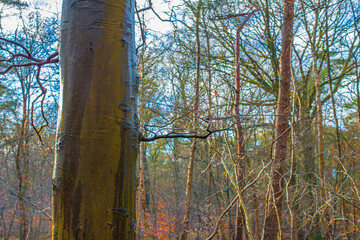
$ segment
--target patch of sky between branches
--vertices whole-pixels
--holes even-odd
[[[29,5],[21,10],[25,14],[32,11],[39,11],[43,17],[50,17],[57,16],[60,18],[62,0],[23,0]],[[9,32],[13,31],[21,25],[21,21],[19,17],[20,11],[13,7],[9,6],[7,12],[8,13],[6,17],[2,18],[2,27],[5,32]],[[146,13],[149,17],[149,21],[147,23],[147,28],[155,32],[163,33],[167,32],[172,29],[171,23],[162,21],[150,10],[147,10]],[[158,13],[160,17],[164,19],[168,19],[166,12],[170,11],[170,7],[181,2],[178,0],[174,0],[170,2],[165,0],[153,0],[153,9]],[[149,6],[148,0],[137,0],[136,3],[139,9],[145,8]]]

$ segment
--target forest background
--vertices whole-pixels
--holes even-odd
[[[261,239],[268,219],[277,200],[273,197],[275,164],[273,154],[277,140],[275,123],[278,109],[280,62],[284,6],[282,1],[269,0],[261,1],[200,1],[181,0],[160,5],[149,5],[149,1],[137,4],[137,55],[140,84],[138,109],[140,124],[144,137],[140,145],[139,178],[136,231],[137,239],[177,239],[185,234],[187,239],[204,239],[214,237],[218,239],[240,239],[237,230],[242,226],[245,239]],[[360,68],[359,63],[360,31],[360,2],[350,0],[299,1],[294,2],[293,37],[291,48],[291,76],[289,105],[287,119],[289,126],[281,135],[287,135],[286,160],[281,163],[281,209],[275,208],[281,227],[277,234],[281,239],[358,239],[360,235],[359,197],[360,119]],[[60,15],[48,6],[49,2],[24,3],[20,1],[2,0],[0,15],[0,65],[1,69],[0,96],[0,239],[48,239],[51,235],[51,207],[52,175],[59,94],[59,67],[55,58],[40,66],[26,66],[29,60],[28,56],[46,61],[52,54],[57,52],[60,27]],[[237,31],[240,25],[238,69],[240,83],[236,85],[235,55]],[[16,28],[7,29],[6,20],[15,16],[20,21]],[[244,135],[241,142],[238,133],[239,121]],[[244,161],[242,166],[238,161],[240,155]],[[239,143],[244,150],[239,154]],[[158,28],[163,21],[166,26]]]

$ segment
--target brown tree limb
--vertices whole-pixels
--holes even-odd
[[[249,14],[247,13],[241,13],[237,14],[230,14],[223,16],[217,16],[219,15],[212,17],[214,18],[210,18],[211,21],[220,20],[224,20],[232,18],[237,17],[247,16]]]
[[[157,135],[155,135],[151,137],[147,137],[143,136],[141,139],[141,141],[146,142],[154,141],[158,139],[163,139],[182,138],[192,138],[205,139],[213,133],[217,131],[207,131],[209,132],[205,134],[191,133],[172,133]]]
[[[43,144],[40,134],[43,128],[45,128],[49,124],[47,119],[45,115],[44,107],[44,103],[47,91],[41,82],[40,78],[41,70],[44,65],[51,64],[59,62],[59,52],[57,51],[48,56],[46,59],[40,59],[33,56],[29,49],[22,44],[18,42],[4,38],[0,37],[0,41],[4,42],[0,45],[0,49],[6,52],[11,56],[7,59],[0,59],[0,62],[7,62],[11,64],[3,71],[0,71],[0,75],[4,75],[10,72],[11,69],[22,67],[28,67],[37,66],[36,81],[41,91],[41,92],[31,103],[32,107],[31,112],[31,124],[39,138],[41,143]],[[41,126],[39,130],[35,127],[34,120],[34,106],[39,99],[41,99],[41,111],[42,117],[45,121],[45,124]],[[20,48],[25,52],[25,54],[21,53],[15,53],[5,47],[6,44],[10,44]],[[26,63],[17,64],[13,62],[16,60],[30,61]]]
[[[158,19],[164,22],[175,22],[178,20],[164,19],[157,13],[153,7],[152,1],[151,0],[147,1],[149,2],[149,6],[138,10],[136,9],[135,13],[138,14],[138,13],[150,10],[153,12]]]

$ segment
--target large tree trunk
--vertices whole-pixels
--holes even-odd
[[[281,238],[282,205],[282,201],[284,190],[284,165],[286,161],[287,153],[288,130],[289,126],[288,119],[289,121],[290,99],[291,67],[291,54],[293,34],[293,18],[294,0],[284,0],[284,12],[282,34],[280,65],[279,90],[277,107],[276,128],[273,159],[272,188],[269,199],[269,208],[264,227],[264,239],[274,239]]]
[[[53,180],[53,239],[135,239],[135,207],[136,177],[135,172],[139,133],[136,102],[137,98],[138,78],[136,66],[134,34],[134,0],[81,1],[63,0],[60,56],[61,60],[61,102],[57,134],[57,141]]]

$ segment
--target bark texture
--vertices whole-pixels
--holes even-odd
[[[282,204],[282,200],[284,191],[284,165],[286,161],[287,153],[287,147],[289,122],[290,98],[291,70],[291,54],[293,34],[293,18],[294,0],[284,0],[284,11],[281,48],[280,65],[279,90],[277,107],[276,128],[273,158],[272,188],[270,193],[268,214],[265,220],[263,239],[281,239]]]
[[[134,34],[134,0],[112,0],[88,1],[64,0],[62,12],[61,45],[60,49],[61,67],[61,104],[59,112],[56,151],[53,180],[53,239],[135,239],[135,205],[136,179],[135,170],[139,136],[139,126],[137,120],[137,105],[138,78],[136,66]]]

